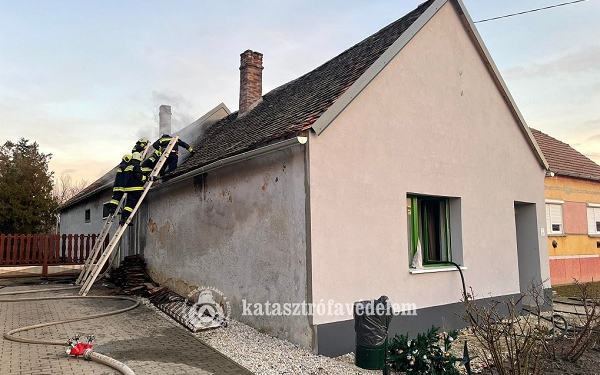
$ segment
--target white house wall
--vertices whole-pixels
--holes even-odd
[[[463,264],[466,283],[481,297],[509,295],[520,292],[520,286],[515,221],[515,201],[533,203],[537,207],[537,228],[544,227],[543,170],[450,3],[446,4],[319,137],[312,132],[309,141],[311,269],[313,302],[328,301],[347,303],[386,295],[395,303],[415,303],[419,309],[458,302],[461,298],[461,284],[458,272],[410,274],[407,232],[407,192],[460,198]],[[542,241],[538,241],[537,269],[542,280],[548,278],[547,251]],[[325,314],[313,317],[316,325],[353,318],[351,314],[339,315]]]
[[[205,286],[219,289],[230,302],[234,317],[266,332],[311,347],[312,333],[307,316],[254,316],[242,315],[244,303],[301,303],[307,300],[305,216],[305,147],[300,145],[213,171],[152,192],[139,216],[144,255],[152,278],[185,296],[197,287]]]

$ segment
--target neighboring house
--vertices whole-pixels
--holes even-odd
[[[576,280],[581,282],[600,281],[600,166],[565,143],[534,129],[530,129],[549,164],[549,171],[546,175],[545,181],[546,215],[551,282],[555,285],[572,283]]]
[[[330,356],[355,350],[352,302],[387,295],[393,303],[417,306],[416,316],[397,316],[392,320],[391,333],[424,331],[433,324],[447,328],[463,324],[460,317],[462,287],[458,271],[444,262],[451,260],[463,266],[467,286],[472,286],[478,298],[509,298],[549,278],[548,255],[542,231],[545,227],[543,178],[548,167],[461,1],[431,0],[312,71],[261,96],[262,54],[246,50],[241,56],[240,110],[211,125],[203,136],[192,142],[197,153],[181,164],[174,177],[153,189],[142,205],[132,230],[131,246],[145,256],[152,278],[184,295],[201,286],[217,287],[229,299],[235,318],[267,332]],[[285,304],[315,303],[322,307],[313,315],[260,315],[260,310],[243,308],[266,302]],[[85,207],[97,207],[107,198],[97,194],[67,205],[65,214],[81,221]],[[350,309],[337,309],[345,303]]]

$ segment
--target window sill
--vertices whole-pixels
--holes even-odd
[[[565,237],[568,235],[564,234],[560,234],[556,233],[558,234],[549,234],[546,236],[551,237]]]
[[[414,268],[409,269],[409,273],[412,274],[419,274],[432,273],[445,272],[458,271],[456,267],[452,266],[440,266],[438,267],[426,267],[418,269]],[[467,267],[461,266],[460,269],[463,270],[467,270]]]

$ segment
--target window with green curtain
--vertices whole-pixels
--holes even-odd
[[[427,266],[452,261],[450,241],[449,204],[449,198],[429,196],[408,195],[407,200],[409,249],[411,253],[411,262],[415,259],[422,259],[422,265]],[[417,254],[420,243],[421,254]]]

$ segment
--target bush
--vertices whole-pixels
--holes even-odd
[[[439,328],[432,326],[426,333],[418,334],[416,339],[409,340],[408,335],[399,334],[390,340],[388,345],[389,351],[389,359],[392,365],[395,370],[404,372],[408,375],[427,374],[437,375],[445,374],[457,375],[461,373],[455,368],[455,362],[462,360],[449,353],[452,344],[458,335],[458,331],[454,330],[447,333],[444,332],[438,333]]]

